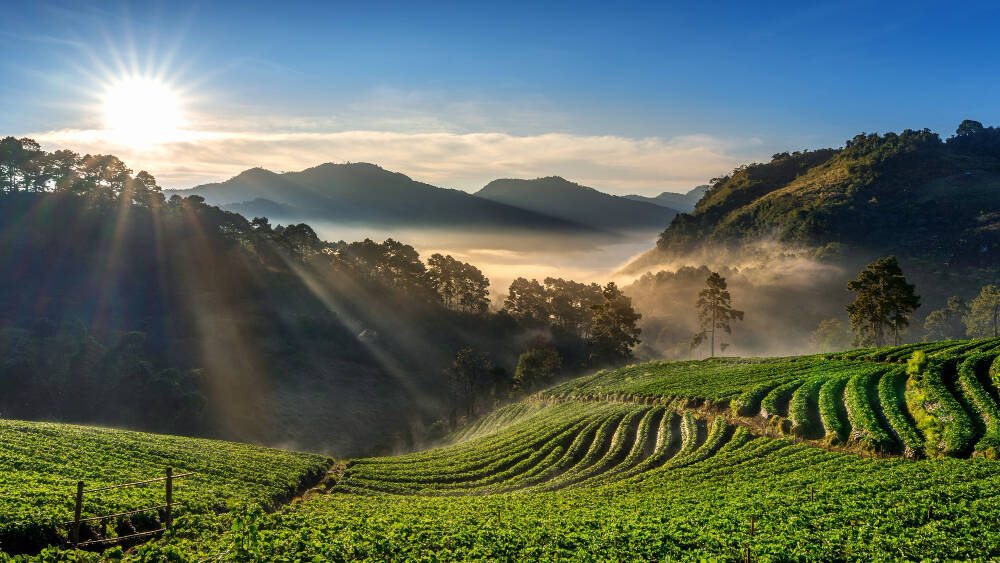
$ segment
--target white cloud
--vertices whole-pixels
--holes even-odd
[[[474,191],[492,179],[506,177],[528,178],[559,175],[588,186],[617,193],[633,192],[654,194],[663,189],[684,190],[728,172],[745,159],[736,156],[759,151],[759,139],[722,139],[705,135],[636,138],[552,133],[519,136],[502,133],[410,133],[360,130],[335,132],[184,132],[152,148],[136,149],[116,141],[113,134],[97,130],[58,130],[30,135],[49,149],[67,148],[83,153],[114,153],[136,170],[144,169],[154,174],[164,187],[181,188],[228,178],[248,168],[258,166],[277,171],[299,170],[325,162],[367,161],[435,185]]]

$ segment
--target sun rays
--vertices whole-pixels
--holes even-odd
[[[180,96],[166,83],[155,78],[141,76],[129,75],[117,79],[108,84],[102,98],[101,107],[104,128],[120,143],[139,149],[151,147],[159,143],[176,140],[184,124]]]

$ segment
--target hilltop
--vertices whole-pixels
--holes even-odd
[[[577,223],[617,232],[642,230],[652,228],[658,229],[668,224],[678,212],[662,205],[633,200],[626,197],[615,196],[569,181],[557,176],[529,180],[517,179],[504,179],[494,180],[475,193],[477,197],[525,209]]]

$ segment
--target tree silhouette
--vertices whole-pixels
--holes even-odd
[[[710,356],[714,358],[716,335],[717,329],[721,329],[727,334],[732,334],[732,321],[743,320],[744,312],[733,308],[731,304],[731,296],[727,289],[726,280],[716,272],[712,272],[706,280],[706,287],[700,293],[696,305],[698,312],[700,327],[700,331],[693,336],[692,347],[696,347],[707,339],[710,343]]]
[[[588,343],[590,351],[590,363],[595,364],[608,363],[629,358],[632,354],[631,349],[640,342],[639,337],[641,330],[636,324],[642,315],[634,311],[630,298],[624,295],[614,282],[609,282],[602,291],[602,302],[591,307],[593,312],[593,326]]]
[[[562,365],[562,359],[557,349],[545,338],[540,336],[535,338],[530,342],[526,351],[519,356],[513,380],[514,391],[522,393],[529,393],[552,382]]]

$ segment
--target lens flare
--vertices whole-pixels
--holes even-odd
[[[183,119],[179,96],[166,84],[155,79],[136,76],[130,76],[115,81],[108,86],[102,98],[102,105],[104,125],[120,142],[138,148],[147,148],[174,138],[183,124]]]

